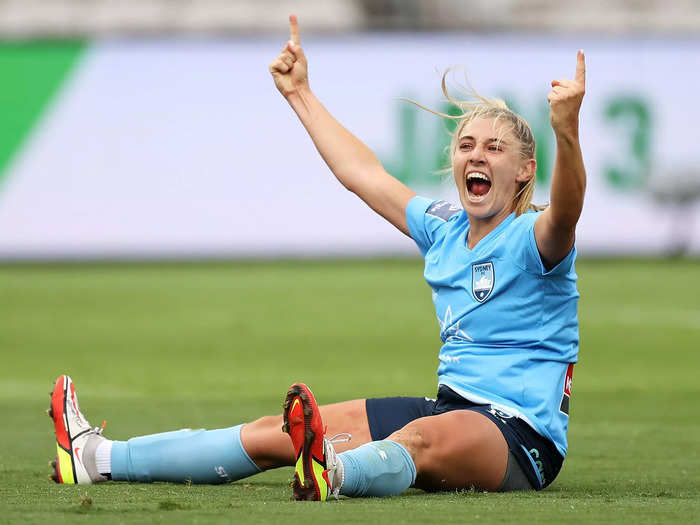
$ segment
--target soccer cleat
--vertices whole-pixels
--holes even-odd
[[[104,439],[101,435],[102,429],[98,428],[93,429],[80,411],[74,385],[69,376],[63,375],[56,380],[54,389],[51,395],[51,405],[47,411],[54,423],[57,453],[56,460],[49,463],[54,469],[49,478],[58,483],[73,484],[90,484],[104,481],[108,479],[97,471],[95,460],[95,451],[100,441]]]
[[[290,435],[296,458],[294,478],[292,483],[294,499],[303,500],[326,501],[331,493],[337,497],[343,481],[343,467],[336,455],[331,441],[324,437],[324,428],[319,409],[311,390],[302,383],[296,383],[289,388],[284,404],[284,422],[282,430]]]

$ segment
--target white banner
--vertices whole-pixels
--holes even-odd
[[[1,258],[302,256],[418,253],[411,241],[392,228],[334,180],[290,108],[275,89],[266,67],[284,45],[285,34],[278,40],[159,40],[94,42],[6,170],[0,189],[0,254]],[[659,254],[674,250],[700,254],[700,105],[700,40],[618,40],[593,37],[546,39],[529,36],[484,36],[422,34],[309,38],[303,42],[310,63],[311,86],[332,113],[377,153],[389,170],[423,195],[455,198],[449,179],[439,184],[440,151],[448,140],[441,120],[396,99],[405,95],[437,109],[443,108],[439,84],[442,70],[462,64],[473,86],[482,94],[504,97],[531,122],[538,139],[541,187],[535,200],[546,201],[546,178],[551,172],[554,150],[545,101],[551,79],[573,76],[577,48],[585,48],[588,63],[587,92],[581,116],[581,140],[588,173],[587,199],[576,237],[580,254]]]

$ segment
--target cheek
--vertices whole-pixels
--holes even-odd
[[[457,153],[452,158],[452,165],[454,174],[463,174],[466,163],[466,159],[464,155]]]
[[[462,179],[462,173],[459,166],[457,165],[453,165],[453,177],[456,182],[460,182]]]
[[[502,189],[509,192],[511,188],[518,185],[517,178],[519,174],[518,170],[514,168],[512,164],[508,163],[503,163],[505,164],[494,170],[498,185]]]

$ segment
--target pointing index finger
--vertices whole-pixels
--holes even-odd
[[[300,35],[298,22],[297,18],[295,14],[291,14],[289,18],[290,26],[290,38],[293,43],[299,45],[300,43]]]
[[[577,54],[577,61],[575,75],[574,80],[579,83],[585,86],[586,71],[584,50],[580,49]]]

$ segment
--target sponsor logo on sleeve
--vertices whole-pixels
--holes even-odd
[[[460,206],[455,205],[443,200],[441,200],[432,204],[428,210],[427,210],[426,214],[440,219],[446,222],[451,217],[457,213],[458,213],[461,208]]]

